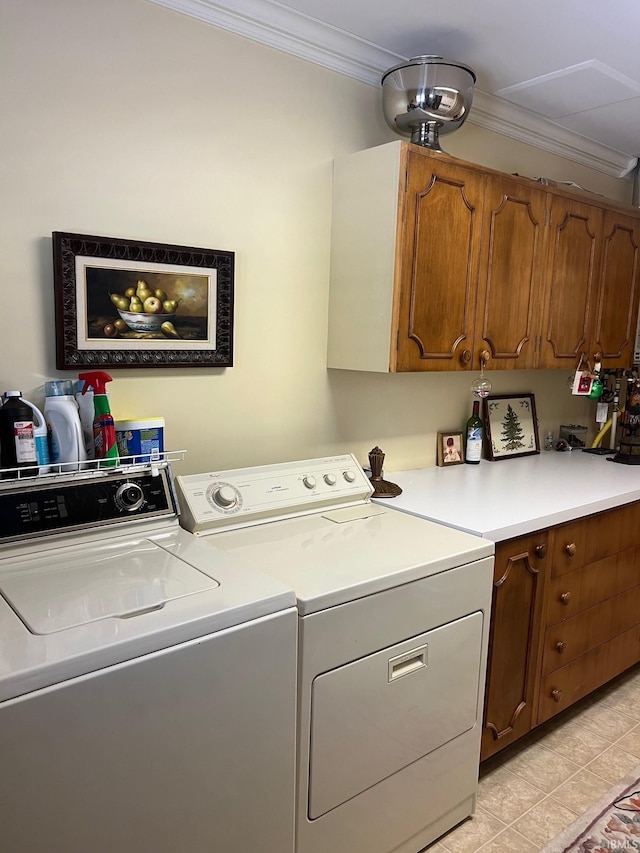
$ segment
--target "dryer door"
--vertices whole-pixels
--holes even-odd
[[[311,820],[317,818],[479,724],[479,682],[483,620],[483,612],[476,612],[403,642],[315,677],[312,693],[309,796],[308,815]]]

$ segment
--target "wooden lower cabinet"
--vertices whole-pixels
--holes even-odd
[[[524,537],[497,544],[492,615],[481,759],[486,759],[640,661],[640,502],[636,502]]]
[[[539,637],[541,633],[546,575],[547,533],[543,531],[496,545],[491,629],[481,758],[485,759],[512,743],[530,730],[534,722],[539,663]]]

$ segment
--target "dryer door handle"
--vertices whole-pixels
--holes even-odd
[[[388,682],[391,683],[401,677],[407,675],[424,668],[427,666],[428,650],[428,643],[424,645],[389,659],[388,662]]]

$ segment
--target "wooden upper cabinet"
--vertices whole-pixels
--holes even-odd
[[[640,289],[640,214],[556,188],[545,187],[525,178],[507,175],[399,140],[335,160],[334,171],[328,351],[328,367],[382,372],[478,370],[484,355],[487,369],[540,368],[575,368],[583,352],[593,365],[594,353],[601,351],[605,368],[631,367]]]
[[[481,223],[484,176],[453,162],[435,161],[418,153],[409,153],[406,166],[399,290],[399,313],[396,369],[401,371],[469,369],[472,355],[479,258],[481,242]]]
[[[602,260],[598,298],[594,320],[594,330],[592,340],[592,351],[601,353],[604,364],[609,368],[628,367],[633,359],[640,292],[640,220],[612,210],[605,210],[604,215]]]
[[[589,355],[591,324],[600,258],[602,222],[602,210],[584,201],[555,197],[551,206],[546,273],[545,310],[542,323],[542,337],[538,367],[548,368],[555,367],[576,368],[581,354]]]
[[[480,269],[476,321],[475,352],[478,358],[484,353],[487,369],[533,367],[535,363],[535,331],[538,314],[542,303],[540,298],[544,244],[544,227],[546,207],[546,194],[537,188],[515,184],[511,179],[489,176],[486,183],[484,202],[484,240]]]

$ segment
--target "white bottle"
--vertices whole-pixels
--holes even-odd
[[[31,408],[33,413],[34,437],[38,464],[39,468],[38,473],[43,474],[50,471],[50,458],[47,426],[45,418],[42,412],[31,402],[27,400],[22,396],[22,392],[18,392],[20,400]],[[3,395],[3,400],[7,398],[8,394],[6,391]]]
[[[85,449],[88,459],[93,459],[95,454],[94,435],[94,431],[93,424],[95,416],[94,403],[94,394],[93,390],[88,390],[83,394],[82,392],[85,384],[85,380],[78,380],[75,384],[75,399],[78,406],[79,413]]]
[[[82,467],[78,463],[86,461],[87,457],[82,432],[78,408],[73,392],[73,384],[71,380],[53,380],[45,383],[45,401],[44,412],[49,434],[50,458],[54,466],[63,463],[73,463],[61,466],[60,470],[73,471]]]

